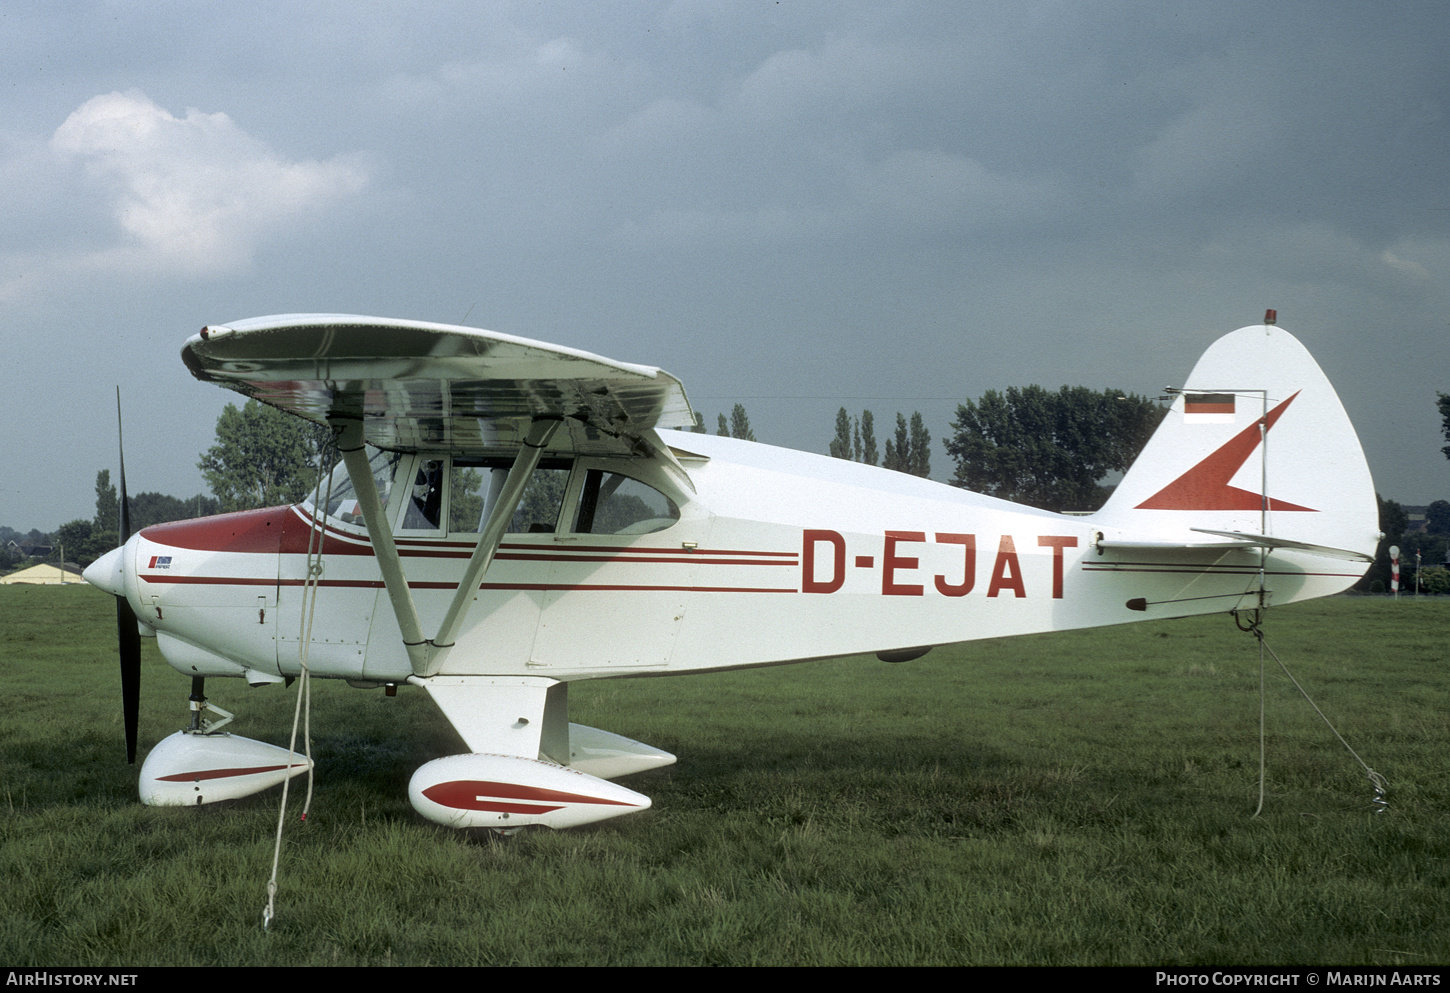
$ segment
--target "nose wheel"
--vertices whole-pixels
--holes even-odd
[[[234,719],[233,714],[206,701],[203,677],[193,677],[190,697],[190,725],[162,740],[151,752],[142,767],[139,786],[141,801],[147,805],[192,806],[245,797],[282,782],[312,767],[311,759],[290,750],[220,730]]]

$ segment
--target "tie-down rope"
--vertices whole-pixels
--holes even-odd
[[[1238,612],[1234,612],[1235,622],[1240,629],[1253,634],[1259,644],[1260,653],[1260,769],[1258,806],[1252,816],[1257,817],[1263,809],[1266,771],[1265,714],[1265,668],[1264,651],[1268,652],[1290,681],[1329,728],[1353,758],[1363,767],[1376,794],[1373,803],[1376,814],[1383,814],[1388,808],[1386,794],[1388,787],[1387,779],[1367,765],[1348,743],[1300,684],[1277,654],[1268,646],[1261,627],[1261,610],[1246,612],[1247,625]]]
[[[278,872],[285,815],[292,776],[290,772],[300,723],[303,731],[305,753],[308,760],[307,780],[308,788],[300,819],[305,824],[313,793],[314,777],[310,736],[310,673],[308,658],[317,591],[323,569],[322,547],[325,534],[325,520],[331,501],[333,474],[328,471],[326,493],[322,494],[322,476],[329,463],[328,455],[336,452],[335,436],[319,453],[318,476],[314,487],[313,504],[314,511],[309,532],[300,629],[298,691],[289,743],[288,774],[284,779],[275,839],[271,875],[267,884],[267,899],[263,915],[263,929],[268,932],[275,915],[275,898],[278,888]]]

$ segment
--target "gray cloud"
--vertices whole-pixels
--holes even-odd
[[[101,190],[116,232],[113,244],[76,254],[71,261],[79,267],[135,274],[178,273],[195,276],[212,276],[248,266],[259,241],[303,217],[359,193],[367,184],[367,170],[359,160],[339,156],[327,162],[282,160],[261,141],[243,132],[225,113],[204,113],[193,108],[179,119],[136,90],[99,95],[83,103],[56,130],[48,145],[62,164],[79,163],[93,188]]]
[[[143,396],[141,418],[169,425],[169,441],[135,457],[146,487],[183,494],[202,486],[192,466],[228,396],[193,385],[174,358],[178,343],[202,323],[295,310],[338,310],[473,323],[671,369],[709,417],[744,398],[760,438],[823,451],[839,405],[874,408],[879,422],[918,408],[940,438],[959,399],[1027,381],[1153,391],[1181,376],[1211,339],[1276,307],[1336,379],[1386,495],[1421,503],[1450,493],[1432,399],[1446,381],[1450,230],[1443,180],[1450,71],[1441,50],[1450,19],[1442,4],[1227,3],[1189,8],[1112,0],[989,5],[922,3],[433,4],[404,8],[52,4],[10,19],[0,44],[16,79],[0,117],[0,284],[8,295],[1,322],[19,368],[49,369],[63,352],[85,421],[108,424],[109,384],[118,378]],[[18,411],[0,456],[22,465],[67,450],[55,486],[75,496],[66,510],[29,490],[5,496],[0,523],[48,526],[89,513],[89,482],[114,456],[102,441],[60,442],[40,377],[22,377],[10,390]]]

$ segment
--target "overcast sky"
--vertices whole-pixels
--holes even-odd
[[[123,388],[128,486],[188,497],[206,488],[195,466],[231,393],[193,380],[179,361],[180,344],[203,325],[274,313],[343,312],[460,323],[556,342],[672,371],[708,421],[742,401],[761,441],[824,453],[840,406],[873,409],[881,442],[897,411],[921,410],[934,439],[933,475],[950,477],[943,438],[959,401],[1015,384],[1109,386],[1150,395],[1181,381],[1211,340],[1274,309],[1329,373],[1360,433],[1379,492],[1407,504],[1450,498],[1435,392],[1450,391],[1449,5],[1429,3],[889,2],[334,3],[60,3],[0,3],[0,53],[7,85],[0,110],[0,337],[4,344],[1,524],[27,531],[93,515],[95,472],[116,466],[114,386]]]

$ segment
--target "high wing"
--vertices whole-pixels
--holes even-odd
[[[560,455],[654,457],[691,489],[690,478],[655,430],[696,424],[680,381],[657,368],[618,362],[583,351],[479,329],[349,315],[283,315],[205,327],[184,344],[182,359],[197,378],[222,385],[311,421],[337,427],[339,450],[357,495],[378,562],[415,674],[432,677],[452,648],[475,592],[500,546],[504,531],[546,449]],[[431,638],[425,631],[361,443],[398,451],[513,455],[514,462],[481,530],[455,596]]]
[[[298,314],[263,317],[204,328],[185,343],[181,358],[196,378],[221,385],[316,423],[331,419],[362,420],[366,442],[389,450],[500,453],[517,451],[534,420],[551,417],[563,419],[549,447],[555,453],[585,455],[627,455],[652,450],[668,454],[653,435],[654,428],[691,428],[697,422],[680,381],[658,368],[615,361],[584,351],[475,328],[352,315]]]

